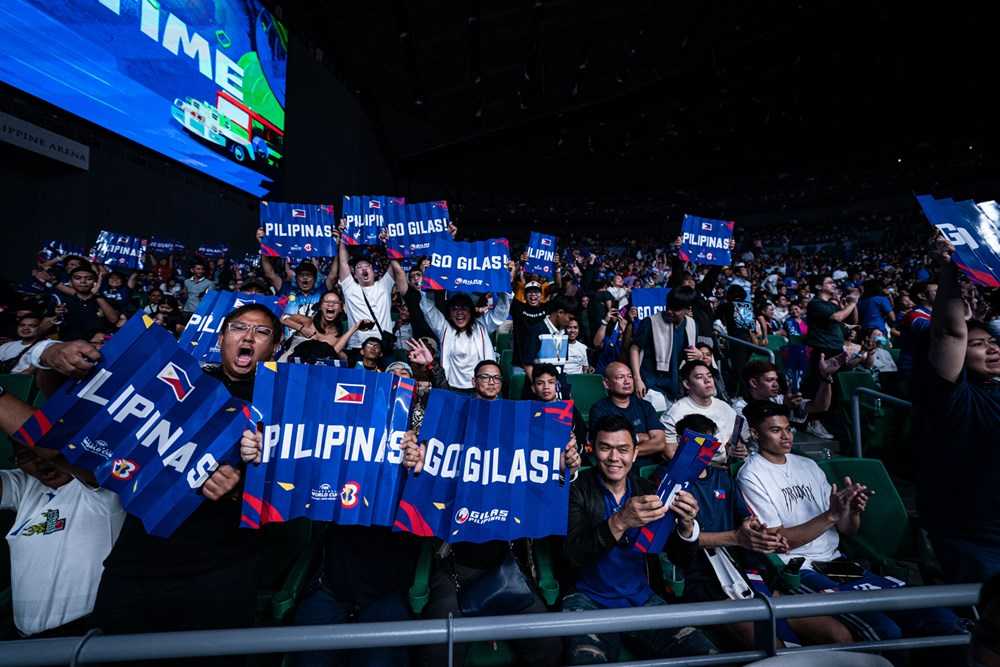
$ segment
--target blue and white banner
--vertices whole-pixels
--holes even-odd
[[[98,237],[92,252],[92,256],[95,261],[113,269],[122,268],[135,270],[142,267],[146,251],[146,240],[131,236],[104,231],[101,231]]]
[[[405,474],[402,465],[401,441],[406,431],[415,383],[411,379],[366,370],[268,362],[257,366],[253,402],[263,424],[262,463],[248,465],[244,492],[242,525],[250,528],[301,517],[344,524],[389,526],[393,523]]]
[[[460,242],[439,238],[434,241],[429,250],[430,265],[426,267],[423,276],[423,286],[428,289],[467,292],[511,292],[511,285],[509,269],[509,245],[507,239],[502,238],[473,242]]]
[[[152,237],[148,244],[149,251],[157,255],[183,254],[185,250],[185,246],[177,241],[160,237]]]
[[[1000,287],[1000,228],[997,221],[1000,216],[995,202],[985,202],[979,205],[971,201],[955,202],[950,199],[934,199],[930,194],[916,197],[928,220],[951,242],[955,250],[953,259],[959,268],[972,280],[978,284],[990,287]]]
[[[679,439],[678,448],[672,460],[657,471],[663,474],[656,493],[665,506],[671,505],[678,491],[687,490],[691,484],[711,462],[721,443],[712,436],[685,430]],[[634,548],[643,553],[658,553],[664,550],[667,540],[675,528],[676,516],[673,512],[669,512],[660,519],[640,529],[631,529],[632,543]]]
[[[68,242],[60,240],[48,240],[43,245],[39,255],[46,260],[50,260],[59,257],[70,255],[84,256],[86,254],[81,246]]]
[[[218,243],[216,244],[204,244],[199,246],[197,250],[197,254],[209,259],[214,259],[225,258],[230,250],[228,244]]]
[[[571,401],[543,402],[498,400],[487,401],[442,390],[432,390],[418,439],[427,446],[423,471],[409,479],[404,488],[395,525],[400,530],[426,537],[435,536],[449,542],[482,542],[567,534],[569,485],[561,481],[562,454],[569,440],[573,422]]]
[[[380,245],[379,236],[385,224],[386,213],[389,207],[398,207],[402,208],[405,204],[405,198],[387,196],[345,195],[343,199],[342,217],[346,222],[346,228],[343,233],[345,241],[348,245],[356,245],[369,246]],[[394,212],[394,219],[398,220],[401,213],[405,218],[405,210]]]
[[[557,241],[557,237],[536,232],[531,232],[527,252],[527,260],[523,271],[527,274],[536,274],[551,280],[555,274]]]
[[[682,223],[682,243],[679,255],[682,260],[704,265],[714,265],[725,266],[731,264],[731,243],[733,239],[734,222],[705,218],[686,214]]]
[[[264,235],[260,242],[260,255],[275,257],[287,257],[297,260],[313,257],[333,257],[338,253],[333,237],[333,231],[335,227],[333,205],[297,204],[261,201],[259,226],[264,230]]]
[[[92,471],[100,485],[118,494],[125,510],[139,518],[150,534],[167,538],[202,503],[201,487],[218,465],[239,462],[238,444],[242,430],[254,427],[248,405],[232,397],[222,383],[202,373],[196,360],[181,350],[169,332],[149,318],[137,314],[101,349],[102,359],[86,377],[64,383],[14,436],[29,446],[58,449],[70,464]]]
[[[403,207],[389,207],[385,214],[386,244],[386,252],[390,259],[401,259],[410,257],[427,255],[430,247],[436,239],[450,240],[449,228],[450,222],[447,201],[435,201],[407,204]]]
[[[633,288],[631,292],[631,299],[632,305],[636,307],[639,319],[645,319],[665,310],[667,297],[671,288]]]
[[[221,362],[221,352],[219,346],[219,339],[222,323],[227,315],[238,307],[250,303],[257,303],[267,306],[279,319],[284,310],[286,298],[266,295],[210,290],[203,297],[196,312],[188,321],[178,341],[180,347],[202,363],[217,364]]]

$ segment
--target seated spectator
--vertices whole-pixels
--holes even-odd
[[[739,487],[751,512],[766,526],[781,527],[779,533],[787,542],[788,550],[778,555],[786,563],[796,557],[805,558],[801,571],[801,592],[896,588],[899,584],[875,575],[844,557],[839,549],[840,535],[851,536],[859,531],[870,493],[865,485],[844,477],[842,488],[830,485],[824,473],[813,460],[792,453],[792,431],[786,407],[770,401],[756,401],[747,406],[745,413],[760,449],[741,467],[737,477]],[[858,612],[837,617],[862,640],[899,639],[904,633],[922,635],[950,634],[960,631],[958,619],[952,612],[942,609],[926,609],[908,612]],[[847,581],[833,574],[835,568],[853,570]]]
[[[666,552],[673,563],[683,567],[694,557],[699,534],[697,520],[698,504],[688,491],[679,491],[670,507],[665,506],[656,494],[656,483],[633,473],[637,455],[637,444],[630,422],[618,415],[608,415],[595,422],[594,451],[598,465],[581,473],[571,486],[568,530],[565,549],[567,557],[574,569],[574,590],[562,600],[564,612],[658,606],[667,604],[649,585],[646,555],[633,547],[638,532],[672,511],[676,514],[677,526],[666,542]],[[623,635],[593,634],[571,637],[568,642],[569,664],[591,664],[618,661],[623,644],[640,658],[667,658],[704,655],[717,652],[715,646],[697,628],[685,627],[680,629],[628,632]]]
[[[787,551],[787,539],[781,536],[777,527],[768,527],[750,512],[727,467],[708,465],[689,489],[699,505],[700,549],[684,572],[684,602],[704,602],[748,598],[755,592],[770,597],[772,591],[760,576],[750,579],[748,572],[762,573],[767,570],[761,554]],[[831,616],[790,619],[778,622],[778,640],[809,644],[850,643],[854,640],[849,631]],[[754,645],[753,623],[741,622],[715,627],[713,631],[721,634],[740,648],[747,649]],[[689,430],[709,435],[717,435],[716,425],[705,415],[693,414],[682,418],[676,425],[679,433]],[[712,561],[726,559],[743,584],[741,596],[734,590],[725,591]],[[720,568],[729,566],[719,563]]]
[[[715,397],[715,382],[711,367],[705,362],[699,359],[695,359],[684,364],[680,371],[682,382],[687,394],[674,403],[661,419],[665,435],[665,454],[668,459],[672,459],[677,449],[679,436],[683,433],[675,425],[686,416],[697,414],[705,416],[718,426],[719,439],[725,444],[732,442],[736,445],[741,438],[745,443],[749,437],[749,430],[739,434],[733,434],[737,413],[731,406]],[[726,447],[719,447],[713,460],[722,463],[727,461]],[[745,447],[735,447],[739,458],[745,458],[748,452]]]
[[[983,582],[1000,573],[1000,451],[996,445],[1000,422],[1000,347],[985,323],[968,318],[969,308],[964,300],[957,267],[951,257],[952,249],[943,242],[936,250],[940,271],[930,330],[929,367],[916,368],[914,387],[914,453],[918,463],[917,506],[946,576],[953,582]]]
[[[497,362],[492,360],[483,360],[476,365],[473,376],[474,380],[473,394],[478,398],[485,400],[495,400],[501,397],[503,386],[503,378],[501,369]]]
[[[579,340],[580,332],[580,323],[575,315],[571,315],[568,323],[566,327],[566,332],[569,342],[569,350],[567,360],[563,367],[565,374],[569,375],[574,374],[589,373],[594,372],[590,365],[588,348],[584,343]]]
[[[549,364],[538,364],[533,368],[532,399],[547,402],[552,402],[560,399],[562,395],[558,371],[555,367]],[[574,403],[573,410],[573,431],[577,442],[581,447],[588,441],[586,423]]]
[[[697,351],[693,348],[697,340],[695,323],[690,315],[691,307],[696,297],[694,289],[682,286],[671,290],[667,298],[667,308],[659,313],[642,321],[631,344],[629,351],[629,365],[636,380],[635,387],[637,397],[653,402],[659,399],[654,395],[647,398],[647,391],[652,390],[664,398],[663,409],[670,407],[668,402],[678,399],[681,391],[678,370],[682,363]]]
[[[28,353],[39,341],[38,333],[41,322],[41,318],[36,315],[28,313],[19,317],[17,321],[17,340],[0,345],[0,374],[19,373],[29,373],[32,369]]]
[[[523,294],[516,294],[510,305],[510,314],[513,324],[513,345],[512,352],[514,365],[521,368],[525,362],[521,355],[522,349],[531,329],[548,315],[547,300],[543,295],[543,285],[537,281],[529,281],[522,290]]]
[[[617,415],[623,417],[630,423],[637,442],[636,465],[640,468],[646,465],[662,462],[665,451],[666,443],[663,427],[652,405],[634,395],[632,373],[624,363],[615,362],[608,365],[604,377],[604,386],[609,395],[593,404],[589,414],[588,422],[591,426],[588,442],[594,442],[595,433],[594,426],[602,418],[608,415]]]
[[[359,363],[357,367],[376,372],[381,372],[385,364],[383,356],[382,345],[382,339],[378,337],[372,336],[365,340],[361,348]],[[358,327],[361,323],[356,323],[352,328]]]
[[[447,300],[444,316],[434,303],[433,292],[423,292],[420,305],[426,321],[440,343],[440,360],[450,388],[458,390],[469,390],[474,388],[473,380],[474,370],[480,362],[498,358],[489,336],[506,319],[510,303],[510,294],[498,295],[496,307],[480,317],[471,297],[465,293],[455,293]]]
[[[710,366],[715,383],[716,397],[728,403],[731,402],[721,371],[715,357],[715,353],[712,344],[709,343],[699,342],[696,348],[700,354],[702,359]]]
[[[900,351],[898,366],[900,375],[904,382],[909,383],[915,366],[926,357],[933,305],[937,294],[938,284],[929,282],[918,282],[911,287],[910,294],[915,301],[914,306],[902,316],[899,327],[900,333],[899,343]]]
[[[141,310],[142,314],[152,317],[156,315],[159,309],[160,304],[163,302],[164,296],[163,290],[157,287],[150,290],[147,296],[147,302]]]

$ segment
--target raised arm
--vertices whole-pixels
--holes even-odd
[[[849,318],[855,311],[857,303],[857,298],[853,295],[849,294],[845,296],[845,303],[848,304],[831,315],[831,319],[832,319],[838,322],[843,322]]]
[[[938,288],[931,318],[929,356],[930,364],[939,377],[950,382],[956,382],[960,376],[964,364],[968,333],[966,321],[967,309],[961,295],[961,288],[958,281],[958,269],[950,260],[950,248],[942,248],[940,253],[941,267],[938,282]]]
[[[284,283],[283,279],[278,274],[273,265],[273,258],[266,256],[261,256],[261,266],[264,276],[272,285],[276,292],[280,292]]]
[[[428,325],[439,339],[442,337],[448,325],[444,316],[437,307],[430,291],[425,291],[421,293],[420,306]]]
[[[503,323],[507,320],[513,297],[512,293],[497,293],[495,296],[495,307],[484,315],[483,320],[488,332],[493,332]]]
[[[349,261],[350,258],[345,238],[343,231],[346,226],[346,221],[341,219],[340,230],[338,234],[338,256],[339,280],[344,280],[351,272]]]
[[[409,288],[409,285],[406,274],[399,262],[395,259],[391,259],[389,263],[389,267],[392,274],[393,280],[398,293],[401,298],[405,295]]]

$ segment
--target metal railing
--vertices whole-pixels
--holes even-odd
[[[771,363],[775,364],[776,359],[774,351],[766,347],[754,344],[748,341],[725,334],[718,334],[720,339],[724,339],[734,344],[742,346],[767,355]]]
[[[912,408],[912,403],[908,401],[865,387],[857,387],[853,392],[851,396],[851,411],[854,440],[855,455],[860,459],[863,455],[862,440],[861,407],[860,401],[862,395],[875,397],[876,399],[897,407],[908,408]],[[875,408],[879,407],[877,403]]]
[[[970,640],[966,634],[787,649],[776,648],[776,620],[782,619],[848,613],[970,606],[977,601],[980,585],[953,585],[825,594],[795,595],[747,600],[667,605],[642,608],[397,622],[196,631],[102,636],[93,631],[84,637],[0,642],[0,665],[34,666],[219,656],[447,644],[450,664],[455,643],[567,636],[749,622],[755,623],[756,650],[646,662],[620,663],[637,667],[641,665],[712,665],[761,659],[772,655],[823,650],[879,651],[962,645]]]

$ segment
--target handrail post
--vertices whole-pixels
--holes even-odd
[[[770,657],[777,655],[776,616],[776,612],[770,598],[766,596],[757,596],[756,599],[763,601],[767,607],[768,615],[767,619],[754,622],[753,626],[754,638],[754,645],[757,650],[763,651]]]
[[[851,408],[854,436],[854,442],[855,456],[861,459],[863,455],[862,444],[862,430],[861,421],[860,398],[860,393],[856,390],[851,397]]]
[[[454,620],[453,613],[449,611],[447,621],[447,643],[448,667],[453,667],[454,662]]]

